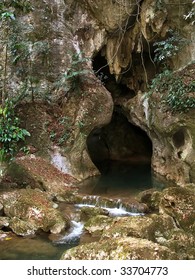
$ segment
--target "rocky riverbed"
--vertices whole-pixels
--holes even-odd
[[[41,183],[39,188],[33,188],[33,184],[21,189],[16,182],[7,184],[10,189],[1,189],[0,196],[0,237],[1,257],[11,259],[29,258],[33,256],[33,258],[82,259],[195,259],[195,193],[193,188],[189,186],[184,187],[168,186],[162,189],[153,187],[136,193],[128,194],[121,188],[121,197],[114,195],[84,193],[87,189],[84,183],[75,184],[75,180],[68,178],[66,187],[58,189],[58,193],[51,192],[51,187],[44,191]],[[38,167],[36,172],[33,168],[34,182],[40,178],[36,174]],[[91,191],[98,188],[91,184]],[[54,175],[51,180],[56,180]],[[25,253],[25,246],[28,253]]]

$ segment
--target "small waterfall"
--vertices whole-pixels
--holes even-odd
[[[110,199],[106,197],[102,197],[93,195],[85,195],[87,196],[83,196],[80,202],[76,203],[75,207],[79,208],[86,206],[84,207],[99,207],[107,210],[107,208],[110,214],[115,210],[111,210],[113,209],[116,209],[115,213],[116,212],[120,210],[122,216],[122,211],[125,216],[132,215],[139,215],[143,214],[147,212],[147,210],[143,204],[138,202],[134,201],[127,202],[120,199]]]
[[[56,241],[53,242],[56,244],[69,244],[76,243],[78,242],[83,231],[83,223],[74,221],[72,221],[71,224],[70,232],[60,239]]]
[[[106,210],[107,211],[108,211],[110,217],[125,216],[137,216],[144,215],[144,213],[134,212],[130,212],[126,210],[128,209],[124,209],[126,208],[122,206],[122,203],[118,208],[116,207],[113,208],[109,207],[101,207],[101,208]],[[97,207],[97,205],[87,204],[76,204],[75,206],[79,208],[85,207],[89,207],[94,208],[92,207]]]

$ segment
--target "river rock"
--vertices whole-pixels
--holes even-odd
[[[113,238],[109,239],[99,242],[94,242],[89,244],[81,245],[66,251],[61,258],[63,260],[171,260],[178,259],[177,255],[169,249],[167,247],[159,245],[145,239],[136,238],[130,237],[126,237],[124,238]]]
[[[162,194],[162,193],[154,189],[150,189],[143,191],[139,193],[138,198],[138,199],[141,203],[145,203],[148,207],[150,210],[151,211],[157,210],[159,209],[159,205]]]
[[[3,230],[0,230],[0,241],[7,241],[11,240],[11,239],[16,237],[16,236],[13,232],[9,231],[4,232]],[[2,246],[1,248],[1,257],[2,255]]]
[[[181,229],[185,230],[187,232],[195,233],[195,191],[192,189],[184,187],[171,187],[164,190],[162,198],[160,202],[160,212],[168,215],[173,218],[174,221],[176,226]]]
[[[4,227],[8,227],[10,222],[10,218],[6,217],[0,217],[0,229]]]
[[[25,189],[19,190],[5,193],[0,196],[0,200],[4,207],[4,212],[6,216],[11,218],[10,224],[10,228],[17,234],[22,236],[31,234],[35,233],[38,229],[42,229],[44,231],[54,233],[59,233],[63,230],[68,226],[68,222],[62,215],[58,209],[53,208],[53,202],[47,197],[46,193],[39,191],[41,190]]]
[[[113,219],[112,223],[111,223],[104,228],[101,238],[103,240],[111,238],[118,238],[131,236],[134,237],[146,239],[156,242],[156,238],[160,235],[160,236],[164,236],[166,238],[165,234],[174,228],[174,224],[171,218],[167,216],[152,214],[154,215],[146,216],[139,216],[133,217],[135,216],[127,217],[118,217],[114,219]]]
[[[185,260],[194,260],[195,258],[195,241],[194,234],[188,233],[180,229],[175,228],[175,229],[165,233],[166,234],[166,238],[165,239],[162,235],[158,237],[156,235],[156,242],[161,245],[165,246],[172,250],[176,252],[180,259]]]
[[[85,229],[93,236],[101,236],[103,230],[110,227],[110,223],[114,220],[112,218],[102,215],[98,215],[94,217],[93,217],[86,222],[85,225]]]
[[[99,215],[108,216],[109,214],[109,212],[105,209],[98,207],[89,207],[85,206],[81,208],[81,220],[84,220],[85,221],[95,216]]]

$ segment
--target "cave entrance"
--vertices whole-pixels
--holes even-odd
[[[88,152],[92,161],[99,170],[101,174],[101,183],[114,186],[127,187],[131,186],[137,188],[147,187],[151,186],[151,168],[152,146],[152,142],[146,133],[138,127],[130,123],[124,115],[120,107],[116,106],[113,115],[111,122],[108,125],[101,128],[94,128],[89,135],[87,139],[87,144]]]
[[[97,167],[101,174],[100,180],[94,185],[96,186],[93,194],[106,193],[110,193],[115,189],[120,193],[133,188],[137,191],[151,187],[152,183],[151,169],[152,147],[152,142],[146,133],[140,128],[129,122],[123,110],[123,103],[135,97],[137,92],[145,90],[147,80],[144,73],[147,70],[149,80],[155,70],[151,60],[149,50],[148,52],[146,43],[146,49],[143,54],[136,53],[132,53],[132,62],[130,66],[121,73],[120,78],[116,80],[115,75],[110,73],[109,66],[107,62],[104,47],[94,56],[93,63],[93,69],[95,74],[112,96],[115,106],[112,119],[110,123],[103,127],[94,128],[88,136],[87,141],[87,146],[89,155],[95,166]],[[143,60],[145,65],[143,66]]]

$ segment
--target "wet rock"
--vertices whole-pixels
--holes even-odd
[[[96,215],[98,216],[93,217],[86,222],[84,226],[87,231],[93,236],[101,236],[102,233],[104,229],[110,228],[110,224],[112,223],[113,219],[109,217],[102,215]]]
[[[148,207],[151,210],[149,211],[154,211],[159,209],[159,205],[160,201],[162,195],[161,192],[158,191],[154,189],[148,189],[150,190],[141,191],[143,192],[139,193],[138,197],[137,197],[139,202],[140,201],[141,203],[145,203]]]
[[[126,237],[124,238],[118,238],[108,239],[103,241],[90,243],[90,244],[81,245],[66,251],[61,258],[63,260],[169,260],[178,259],[177,255],[169,249],[167,247],[159,245],[145,239],[136,238],[130,237]]]
[[[45,193],[39,190],[27,189],[21,189],[21,190],[9,192],[5,193],[0,196],[0,200],[4,207],[4,211],[5,215],[11,218],[10,227],[16,234],[21,235],[25,235],[34,234],[39,228],[46,232],[59,233],[63,230],[68,226],[68,219],[65,219],[59,211],[58,209],[53,208],[53,203]]]
[[[93,195],[85,195],[77,194],[79,195],[74,196],[74,203],[76,204],[93,205],[97,207],[108,208],[123,208],[130,212],[135,213],[147,213],[149,210],[146,204],[142,203],[140,203],[135,199],[131,198],[121,199],[111,199],[106,197]]]
[[[186,231],[187,232],[195,233],[195,191],[189,188],[183,187],[171,187],[166,189],[165,189],[162,194],[163,195],[160,204],[159,209],[160,207],[160,213],[164,213],[168,215],[173,218],[174,221],[176,226]]]
[[[0,241],[7,241],[11,240],[11,239],[16,237],[16,236],[13,232],[9,231],[8,233],[8,231],[4,232],[3,230],[0,230]],[[2,252],[2,247],[1,249],[1,254]]]
[[[6,217],[0,217],[0,229],[4,227],[8,227],[10,222],[10,218]]]
[[[100,215],[108,216],[109,214],[109,212],[105,209],[103,209],[99,207],[89,207],[85,206],[87,207],[82,207],[81,210],[81,216],[80,214],[81,220],[85,221],[95,216]]]

